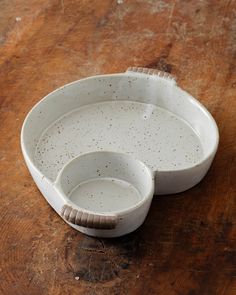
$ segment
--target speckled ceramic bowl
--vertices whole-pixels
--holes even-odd
[[[151,203],[154,191],[154,174],[145,164],[129,155],[119,153],[102,151],[84,154],[75,158],[65,165],[59,174],[55,183],[55,198],[60,199],[64,204],[62,208],[61,216],[73,227],[86,234],[98,237],[115,237],[123,235],[133,231],[141,225],[146,217]]]
[[[218,129],[214,120],[209,112],[195,99],[189,94],[176,85],[176,81],[168,74],[149,69],[137,68],[131,68],[125,73],[90,77],[64,86],[49,94],[36,105],[29,113],[23,125],[21,136],[21,142],[23,154],[28,167],[36,183],[44,196],[53,208],[60,214],[63,203],[55,200],[55,191],[54,184],[62,168],[71,160],[82,154],[97,151],[113,151],[129,154],[145,163],[155,174],[155,194],[171,194],[186,190],[197,184],[204,176],[210,167],[218,146]]]

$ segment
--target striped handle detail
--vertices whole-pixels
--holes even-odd
[[[166,72],[155,69],[146,68],[140,67],[129,67],[127,70],[127,72],[133,72],[142,73],[150,75],[155,75],[163,78],[168,79],[174,82],[176,82],[176,78],[172,75]]]
[[[113,229],[117,226],[118,220],[117,216],[113,215],[106,216],[104,215],[95,214],[80,210],[75,209],[72,207],[68,205],[64,205],[62,208],[61,213],[62,218],[71,223],[75,225],[82,226],[87,228],[98,229]]]

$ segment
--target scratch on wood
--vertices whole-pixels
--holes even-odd
[[[64,0],[61,0],[61,7],[62,9],[61,10],[64,15],[65,6],[64,5]]]
[[[173,15],[174,10],[176,3],[173,3],[172,7],[171,8],[170,13],[168,17],[168,23],[166,33],[167,36],[169,33],[169,31]]]

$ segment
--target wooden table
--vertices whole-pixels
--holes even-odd
[[[134,0],[100,1],[50,0],[1,0],[0,5],[0,100],[1,104],[0,171],[1,212],[0,219],[0,294],[8,295],[75,294],[159,294],[163,295],[182,294],[191,295],[236,294],[236,150],[236,73],[235,69],[236,45],[236,2],[228,0],[196,1],[164,0],[156,1]],[[20,130],[26,114],[37,101],[52,90],[68,82],[92,75],[125,71],[128,66],[144,66],[164,70],[177,76],[179,85],[196,97],[208,108],[217,121],[220,132],[220,146],[212,167],[203,181],[191,190],[172,196],[155,197],[149,215],[143,226],[133,234],[117,239],[110,240],[89,238],[77,232],[65,224],[41,196],[25,166],[20,149]]]

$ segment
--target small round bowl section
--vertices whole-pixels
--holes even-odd
[[[68,217],[72,211],[78,210],[83,214],[90,214],[90,220],[100,219],[99,223],[89,222],[75,222],[75,213],[72,222],[64,214],[63,218],[70,222],[73,227],[89,235],[103,237],[114,237],[123,235],[133,231],[141,225],[145,219],[151,203],[154,191],[154,176],[152,171],[142,162],[126,154],[111,152],[102,152],[94,152],[81,155],[71,161],[63,168],[59,174],[55,185],[58,191],[65,200],[66,204],[71,208],[67,214]],[[112,224],[110,230],[107,224],[112,219]],[[105,222],[105,225],[100,225]]]

